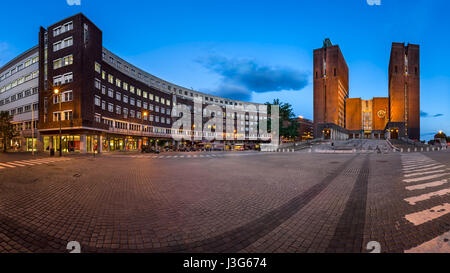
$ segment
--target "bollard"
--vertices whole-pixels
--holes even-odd
[[[402,149],[401,147],[400,152],[403,152],[403,148]]]
[[[421,152],[425,151],[424,150],[423,146],[421,149]]]

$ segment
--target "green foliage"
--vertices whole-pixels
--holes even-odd
[[[2,139],[3,147],[3,152],[6,152],[7,148],[7,144],[9,140],[18,135],[12,123],[12,121],[13,117],[10,115],[8,111],[1,111],[0,114],[0,139]]]
[[[280,127],[280,137],[290,138],[291,137],[298,137],[299,135],[298,131],[299,125],[297,121],[296,122],[296,117],[291,104],[287,103],[283,103],[278,99],[274,99],[273,103],[267,102],[264,104],[267,105],[269,116],[271,113],[271,105],[278,105],[280,110],[279,109]],[[268,132],[271,132],[271,121],[269,118],[268,125]]]

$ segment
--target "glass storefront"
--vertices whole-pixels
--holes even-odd
[[[26,147],[28,152],[32,152],[34,150],[36,153],[37,149],[37,139],[35,138],[26,138]]]

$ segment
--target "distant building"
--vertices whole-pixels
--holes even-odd
[[[332,45],[330,40],[326,39],[322,48],[314,50],[314,134],[316,138],[331,139],[368,138],[380,139],[389,138],[395,139],[406,137],[416,140],[420,139],[420,82],[419,45],[393,43],[392,48],[389,69],[389,97],[380,97],[369,100],[363,100],[359,98],[349,98],[349,76],[348,67],[338,45]]]
[[[314,124],[312,120],[306,119],[302,117],[298,117],[300,118],[297,118],[297,123],[298,121],[299,126],[298,130],[299,140],[304,141],[309,140],[314,138]]]

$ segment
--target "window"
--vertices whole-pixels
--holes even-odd
[[[94,67],[95,67],[95,71],[98,73],[101,73],[101,65],[99,63],[95,62]]]
[[[53,85],[58,86],[62,84],[64,84],[71,83],[73,80],[73,73],[71,72],[63,75],[55,76],[53,80]]]
[[[150,104],[149,106],[149,110],[152,111],[154,111],[154,105]]]
[[[73,23],[72,21],[60,26],[53,29],[53,36],[55,37],[61,34],[71,30],[73,29]]]
[[[104,101],[102,101],[102,110],[106,110],[106,102]]]
[[[54,60],[53,63],[53,69],[57,69],[62,67],[62,59],[56,59],[58,60]]]
[[[148,97],[148,93],[144,91],[143,93],[143,97],[147,99]]]
[[[120,92],[116,92],[116,100],[121,101],[122,100],[121,95],[121,93]]]
[[[70,55],[63,58],[63,60],[62,65],[65,66],[72,65],[73,63],[73,55]]]
[[[116,85],[117,87],[121,87],[121,80],[116,78]]]
[[[135,104],[135,98],[130,98],[130,104],[134,106]]]
[[[106,78],[106,72],[104,71],[102,71],[102,79],[105,80]]]
[[[146,109],[148,109],[148,103],[146,102],[143,103],[143,108]]]
[[[133,118],[135,117],[135,111],[134,110],[130,110],[130,117]]]
[[[94,99],[94,104],[98,106],[101,106],[101,100],[99,96],[95,96]]]
[[[128,86],[128,84],[124,82],[123,85],[123,89],[127,91],[128,91],[129,84]]]
[[[101,89],[102,91],[101,92],[104,96],[106,93],[106,88],[103,84],[102,86]]]
[[[69,37],[61,41],[59,41],[53,44],[53,51],[55,52],[62,49],[69,47],[73,45],[73,37]]]
[[[163,104],[165,104],[165,99],[163,98],[162,97],[160,102]]]
[[[59,112],[54,112],[53,115],[53,119],[54,123],[56,121],[60,121],[61,119],[61,113]]]
[[[135,92],[135,87],[134,86],[130,86],[130,92],[134,94]]]
[[[161,108],[161,113],[164,114],[165,114],[165,108]]]
[[[123,101],[124,103],[128,103],[128,96],[126,95],[123,96]]]
[[[112,75],[108,74],[108,82],[112,84],[114,83],[114,77]]]
[[[155,108],[155,112],[159,112],[159,106],[156,106]]]
[[[127,118],[128,114],[128,108],[124,108],[123,111],[124,117]]]
[[[73,118],[72,111],[65,111],[64,114],[64,120],[72,120]]]
[[[121,106],[117,105],[116,106],[116,114],[119,114],[120,116],[121,112]]]
[[[136,94],[139,96],[143,95],[142,94],[141,88],[140,90],[139,87],[136,91]]]
[[[70,91],[66,91],[61,94],[62,102],[68,102],[73,100],[73,93],[71,89]]]
[[[167,106],[170,106],[171,105],[171,101],[169,100],[167,100],[166,103]]]
[[[136,106],[139,107],[143,106],[142,105],[142,104],[141,100],[137,100]]]
[[[141,117],[141,113],[139,110],[136,114],[136,118],[140,119]]]
[[[101,81],[97,79],[95,79],[95,88],[100,89],[101,89]]]
[[[114,107],[112,103],[108,103],[108,110],[109,112],[113,112],[113,109]]]
[[[157,96],[155,96],[155,101],[158,102],[159,102],[159,97]]]
[[[150,100],[154,100],[154,98],[153,94],[149,94],[149,98]]]
[[[100,123],[101,123],[101,115],[96,113],[94,117],[95,121],[95,122]]]
[[[108,88],[108,96],[111,98],[115,97],[114,96],[114,91],[110,88]]]

